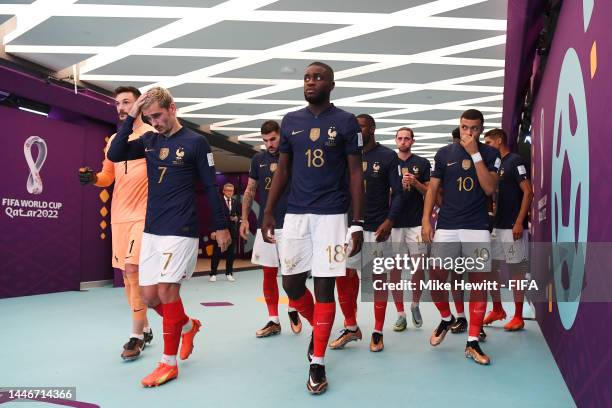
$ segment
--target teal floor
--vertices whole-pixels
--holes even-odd
[[[308,366],[305,354],[310,332],[308,327],[298,336],[291,334],[286,315],[286,305],[281,305],[282,335],[257,340],[253,333],[266,322],[266,306],[256,299],[261,296],[261,271],[248,271],[236,274],[236,283],[227,282],[222,275],[216,283],[210,283],[207,278],[194,278],[183,286],[182,295],[187,313],[202,320],[204,330],[197,336],[195,352],[188,361],[179,364],[180,374],[177,380],[155,389],[143,389],[139,380],[153,369],[162,351],[161,320],[154,312],[149,314],[156,339],[139,360],[127,364],[120,359],[121,348],[129,334],[130,324],[123,289],[109,288],[0,300],[0,345],[1,355],[0,386],[76,386],[77,400],[96,404],[102,407],[268,407],[272,406],[299,407],[318,403],[317,407],[478,407],[574,407],[574,403],[541,333],[535,321],[528,321],[524,332],[505,333],[499,324],[488,329],[488,340],[482,347],[492,357],[492,366],[482,367],[463,357],[466,336],[449,334],[443,344],[436,348],[429,347],[428,337],[440,318],[432,303],[425,303],[421,306],[425,323],[421,329],[411,328],[399,334],[392,331],[395,315],[393,304],[389,304],[385,333],[385,351],[371,354],[368,347],[373,321],[372,303],[360,303],[358,317],[365,339],[340,351],[328,350],[326,361],[329,386],[327,393],[314,398],[306,392]],[[10,402],[3,405],[21,408],[50,405],[36,402]],[[229,301],[235,306],[204,308],[199,302]],[[341,328],[342,316],[338,307],[333,335]]]

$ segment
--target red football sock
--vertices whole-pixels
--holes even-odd
[[[483,322],[486,310],[486,301],[470,301],[469,304],[470,317],[469,322],[469,337],[478,337],[481,329],[483,325]]]
[[[453,293],[453,299],[457,314],[463,314],[464,312],[464,304],[463,295],[462,291],[452,291]],[[455,292],[457,292],[462,292],[459,294]]]
[[[357,311],[357,304],[359,293],[360,284],[360,280],[358,275],[356,271],[355,272],[350,278],[351,282],[352,282],[351,289],[352,290],[351,299],[353,300],[353,304],[355,312],[356,315]]]
[[[450,318],[451,314],[450,308],[448,300],[448,290],[432,290],[431,293],[434,303],[439,311],[441,316],[443,319]],[[448,272],[444,270],[438,269],[432,269],[429,274],[429,280],[434,281],[445,282],[448,277]]]
[[[310,291],[306,288],[304,293],[302,297],[293,301],[293,307],[313,326],[314,306],[314,300],[312,295]]]
[[[412,275],[411,281],[413,282],[415,288],[412,292],[412,302],[416,304],[418,304],[421,298],[422,293],[421,284],[424,280],[424,270],[420,267],[416,272],[416,273]]]
[[[162,318],[164,316],[163,309],[163,305],[164,304],[160,303],[158,305],[153,308]]]
[[[336,282],[338,295],[338,302],[344,316],[344,326],[356,326],[357,324],[355,310],[355,303],[352,298],[353,292],[353,281],[351,276],[341,276],[336,278]]]
[[[493,304],[493,310],[494,312],[498,312],[500,313],[504,311],[502,304],[500,301],[494,301]]]
[[[393,290],[392,293],[397,312],[400,313],[404,312],[403,295],[403,290]],[[393,283],[399,283],[401,280],[401,270],[393,269],[390,274],[390,281]]]
[[[523,316],[523,302],[515,302],[515,312],[514,317],[521,318],[522,320]]]
[[[436,307],[439,311],[441,316],[443,319],[448,318],[452,315],[451,314],[450,307],[448,302],[434,302]]]
[[[325,356],[325,352],[330,336],[335,316],[336,308],[336,302],[323,303],[317,302],[314,306],[314,319],[315,323],[313,331],[314,352],[312,356],[321,358]]]
[[[375,323],[374,330],[380,332],[384,331],[383,330],[385,318],[387,305],[387,301],[374,301],[374,309]]]
[[[164,354],[169,356],[176,355],[178,351],[181,335],[181,328],[187,323],[189,319],[185,313],[181,299],[174,302],[163,305],[163,327],[164,349]]]
[[[278,311],[279,291],[278,287],[277,276],[278,268],[274,267],[263,267],[263,272],[264,276],[263,283],[263,292],[265,301],[268,309],[268,313],[270,317],[274,316],[278,317]]]

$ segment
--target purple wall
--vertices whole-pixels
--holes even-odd
[[[612,350],[609,339],[612,322],[612,303],[595,303],[587,297],[589,292],[610,281],[609,274],[610,264],[601,261],[602,257],[596,257],[602,248],[610,256],[612,232],[612,217],[609,210],[612,193],[608,185],[612,175],[609,134],[612,124],[609,101],[612,94],[612,40],[609,27],[612,16],[612,1],[564,1],[548,61],[534,105],[532,128],[533,183],[535,195],[532,211],[533,237],[536,242],[589,242],[590,246],[568,274],[563,272],[559,256],[552,255],[547,260],[553,267],[551,283],[554,300],[560,298],[565,289],[584,288],[580,301],[538,304],[537,318],[558,365],[578,406],[612,407]]]
[[[16,71],[0,67],[0,90],[52,105],[49,118],[12,108],[0,107],[0,119],[3,123],[1,159],[5,166],[0,176],[0,260],[0,298],[79,289],[80,282],[112,278],[110,242],[110,215],[101,213],[102,208],[110,209],[110,200],[103,202],[100,197],[101,189],[92,186],[82,187],[78,182],[77,169],[86,164],[99,169],[106,137],[114,132],[115,125],[103,120],[116,117],[113,105],[93,96],[80,94]],[[31,171],[24,153],[24,142],[32,135],[42,137],[47,147],[47,157],[39,171],[43,186],[41,194],[28,193],[26,182]],[[56,212],[46,213],[22,206],[21,200],[39,201],[43,207],[59,202],[63,206]],[[20,209],[24,215],[30,210],[35,210],[35,215],[47,215],[51,217],[37,217],[9,216],[8,213]],[[30,151],[35,161],[39,151],[35,145]]]

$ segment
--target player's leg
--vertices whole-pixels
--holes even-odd
[[[394,303],[397,313],[397,319],[393,327],[394,331],[403,331],[406,329],[407,325],[406,315],[404,306],[403,295],[403,290],[399,289],[396,289],[391,291]],[[390,280],[392,283],[399,284],[402,278],[402,271],[398,269],[394,268],[390,273]]]
[[[488,325],[498,320],[502,320],[506,319],[506,314],[503,308],[501,300],[501,292],[499,288],[490,290],[490,294],[492,299],[493,305],[493,309],[488,313],[484,319],[483,324]],[[498,286],[501,281],[501,276],[500,272],[503,262],[495,259],[492,259],[492,270],[489,276],[490,280],[498,283]]]
[[[469,324],[468,339],[466,344],[465,355],[468,358],[472,358],[476,363],[484,365],[490,364],[490,359],[480,347],[479,341],[484,337],[482,330],[484,318],[486,310],[487,298],[487,290],[473,289],[470,291],[469,308],[470,317]],[[470,283],[478,284],[489,279],[489,273],[483,272],[471,272],[469,275]]]
[[[520,240],[509,242],[505,249],[506,261],[508,264],[511,274],[511,278],[516,281],[524,279],[529,270],[528,253],[528,234],[525,230]],[[524,290],[516,286],[513,290],[514,301],[515,305],[515,311],[513,319],[504,326],[504,329],[508,331],[517,331],[524,328],[523,312]]]
[[[146,316],[147,308],[141,297],[138,279],[138,266],[133,264],[125,263],[125,279],[130,287],[130,303],[132,315],[132,332],[129,341],[125,346],[121,356],[125,360],[132,360],[138,358],[141,352],[146,347],[145,334],[145,327],[147,324]],[[147,332],[151,329],[149,328]]]
[[[430,337],[430,345],[435,346],[439,345],[444,339],[446,335],[455,322],[455,318],[451,313],[448,300],[449,296],[448,291],[440,287],[448,280],[449,271],[444,269],[442,260],[447,257],[454,258],[459,257],[461,248],[458,243],[459,239],[457,230],[450,230],[438,229],[435,233],[431,253],[429,279],[434,285],[435,289],[431,291],[432,299],[441,316],[441,321]]]
[[[387,286],[388,278],[387,273],[382,274],[373,274],[372,278],[372,282],[374,293],[374,314],[375,320],[374,329],[371,337],[370,346],[370,351],[377,352],[384,350],[383,331],[385,319],[388,300],[388,290]]]
[[[363,255],[367,252],[370,253],[376,249],[373,245],[375,238],[373,233],[366,231],[364,233],[364,245],[360,253],[349,258],[346,262],[346,275],[336,277],[336,286],[338,290],[338,302],[344,316],[344,327],[337,338],[329,343],[329,348],[336,350],[341,349],[352,341],[362,340],[363,336],[361,330],[357,324],[357,298],[359,295],[359,275],[357,270],[362,268],[362,264],[368,263],[368,256]]]
[[[279,295],[279,291],[277,279],[278,269],[278,256],[275,244],[266,243],[263,239],[260,229],[256,234],[255,241],[253,246],[251,262],[262,266],[263,272],[263,287],[262,289],[268,313],[268,321],[262,328],[256,331],[256,337],[261,338],[277,334],[281,332],[278,310]]]
[[[468,337],[465,350],[465,357],[473,359],[477,364],[486,365],[490,364],[490,359],[480,347],[479,340],[485,337],[484,333],[482,329],[486,310],[487,298],[487,292],[486,287],[479,286],[478,284],[487,282],[490,278],[491,264],[491,253],[490,234],[488,230],[459,230],[459,239],[462,244],[462,253],[465,258],[471,258],[475,260],[477,264],[483,263],[483,267],[469,273],[469,281],[474,284],[473,288],[470,292],[469,309],[470,313]]]
[[[453,302],[456,310],[456,322],[451,327],[451,333],[456,334],[461,333],[466,331],[468,327],[468,323],[466,317],[464,307],[464,291],[458,287],[457,283],[464,280],[464,275],[456,273],[455,271],[451,271],[451,280],[452,284],[451,293],[453,298]]]
[[[144,227],[144,220],[141,221],[119,224],[125,226],[125,232],[128,239],[126,243],[125,256],[125,271],[124,276],[130,287],[129,295],[132,314],[132,333],[129,341],[124,348],[122,355],[123,359],[133,359],[138,357],[140,353],[153,338],[153,335],[147,319],[147,307],[141,296],[139,281],[139,265],[142,238]]]
[[[344,316],[344,328],[336,339],[329,343],[330,349],[342,349],[347,344],[352,341],[362,340],[362,333],[357,323],[356,312],[357,293],[353,290],[354,276],[357,276],[357,270],[352,268],[347,267],[345,276],[340,276],[336,277],[336,284],[338,295],[338,301],[341,310]]]
[[[513,290],[513,295],[515,306],[515,312],[511,321],[504,325],[504,329],[508,331],[517,331],[523,329],[525,325],[523,318],[524,290],[519,288],[518,285]],[[528,261],[523,261],[516,264],[508,264],[511,272],[511,279],[518,281],[524,279],[529,267]]]
[[[279,256],[279,262],[281,269],[283,289],[285,290],[293,308],[295,308],[312,326],[314,313],[314,299],[311,293],[306,286],[306,280],[311,269],[312,257],[312,245],[310,233],[309,220],[307,214],[286,214],[283,225],[282,238],[278,244]]]
[[[325,392],[327,385],[324,360],[325,352],[330,336],[335,316],[336,306],[334,293],[335,281],[338,276],[346,275],[346,251],[345,244],[347,225],[345,214],[321,215],[308,214],[309,223],[312,246],[312,273],[316,299],[314,316],[313,337],[313,354],[307,384],[308,391],[313,394],[319,394]]]
[[[411,313],[413,326],[417,328],[421,327],[423,323],[419,305],[422,293],[421,284],[424,280],[424,272],[423,263],[419,263],[415,271],[412,271],[411,281],[414,286],[412,293]],[[411,256],[417,259],[420,257],[423,261],[427,253],[427,246],[422,242],[421,227],[415,227],[409,228],[406,238]]]
[[[215,240],[213,243],[213,253],[211,259],[211,271],[209,275],[209,281],[214,282],[216,282],[216,277],[220,260],[222,256],[221,250],[219,246],[217,244]]]
[[[226,270],[225,274],[227,279],[232,282],[236,280],[233,275],[233,265],[235,257],[236,243],[238,237],[232,237],[232,241],[225,254],[226,260]]]
[[[505,256],[502,241],[503,230],[498,229],[494,229],[491,235],[492,265],[491,275],[489,279],[498,283],[498,285],[501,281],[501,277],[500,273],[502,264],[505,262]],[[486,315],[483,324],[488,325],[497,320],[503,320],[507,317],[501,302],[501,293],[499,287],[490,291],[493,304],[493,310]]]
[[[185,312],[180,294],[181,282],[190,278],[194,271],[197,260],[198,238],[170,236],[157,236],[155,248],[160,255],[158,264],[159,272],[158,294],[163,310],[163,324],[164,351],[158,367],[149,375],[142,380],[144,386],[156,386],[178,377],[177,354],[183,360],[188,358],[193,350],[193,341],[195,336],[202,326],[199,320],[188,317]]]

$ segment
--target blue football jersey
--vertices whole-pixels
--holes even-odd
[[[339,214],[346,213],[349,205],[349,178],[347,162],[347,155],[361,155],[362,143],[360,128],[354,115],[332,105],[326,110],[316,117],[307,107],[290,113],[284,117],[281,126],[280,152],[292,154],[290,191],[288,201],[287,212],[298,214]]]
[[[267,201],[273,175],[278,165],[279,157],[271,154],[267,151],[263,151],[252,157],[250,168],[249,177],[258,182],[257,190],[259,193],[259,205],[260,207],[258,221],[258,228],[260,228],[263,218],[263,214]],[[287,208],[287,201],[290,188],[288,185],[278,201],[274,211],[274,215],[276,223],[276,228],[281,229],[283,226],[284,218]]]
[[[501,229],[512,229],[519,213],[523,196],[523,192],[520,187],[520,183],[525,180],[530,180],[529,171],[520,155],[514,153],[510,153],[501,159],[501,166],[498,172],[499,180],[496,198],[496,212],[494,226]],[[524,218],[523,227],[527,229],[528,223],[527,216]]]
[[[424,201],[424,195],[419,192],[414,186],[410,190],[403,191],[403,196],[402,205],[397,215],[394,220],[394,227],[399,228],[404,228],[421,226],[423,213]],[[406,170],[414,175],[419,182],[424,183],[430,181],[431,165],[428,159],[412,154],[407,160],[402,160],[398,158],[398,163],[396,173],[402,176]]]
[[[479,183],[474,164],[470,156],[460,144],[452,143],[439,149],[434,158],[434,168],[431,177],[440,179],[443,190],[443,197],[437,225],[437,229],[463,229],[488,230],[489,226],[487,203],[487,197]],[[479,151],[487,169],[492,172],[497,172],[500,166],[501,161],[499,153],[496,149],[478,141]]]
[[[147,163],[148,193],[145,232],[152,234],[194,237],[199,236],[196,208],[196,192],[195,181],[199,178],[202,184],[210,206],[215,230],[228,228],[223,216],[216,182],[213,156],[208,142],[204,136],[184,127],[169,137],[155,132],[147,132],[134,141],[127,141],[132,129],[134,118],[128,117],[108,149],[107,156],[113,162],[145,158]]]

